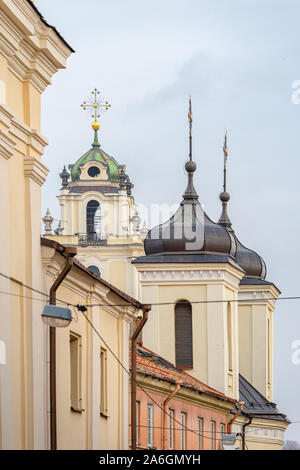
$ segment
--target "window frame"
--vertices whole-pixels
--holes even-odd
[[[211,421],[211,450],[215,450],[216,448],[216,422],[212,420]]]
[[[174,308],[174,317],[175,339],[175,364],[178,369],[187,370],[193,369],[193,313],[192,304],[187,300],[183,299],[177,301]],[[183,334],[183,329],[179,326],[182,321],[179,315],[182,315],[184,319],[184,323],[187,329],[185,334]],[[187,353],[187,344],[189,349],[188,356],[187,358],[184,353]],[[184,343],[186,347],[182,348],[182,343]],[[180,306],[182,310],[180,312]]]
[[[174,442],[175,444],[174,433],[175,431],[174,426],[175,412],[173,409],[169,409],[169,450],[174,450]]]
[[[73,411],[82,412],[82,336],[72,331],[69,331],[69,340],[70,362],[70,394],[71,408]],[[74,391],[74,385],[76,388]],[[76,347],[76,350],[73,349]]]
[[[186,433],[187,419],[187,415],[185,412],[181,412],[181,426],[182,424],[181,433],[181,450],[186,450]]]
[[[108,406],[107,375],[107,350],[101,346],[100,351],[100,414],[105,417],[109,416],[108,415]]]
[[[148,403],[147,406],[147,447],[154,447],[153,442],[154,444],[154,434],[153,430],[154,422],[154,409],[153,405]],[[150,436],[150,440],[149,438]]]
[[[198,450],[203,450],[203,428],[204,422],[203,418],[199,417],[198,418]]]
[[[140,401],[136,401],[136,444],[139,445],[140,445],[140,425],[139,427],[140,419],[140,405],[141,405]]]

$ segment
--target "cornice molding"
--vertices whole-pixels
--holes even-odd
[[[14,115],[12,111],[5,105],[4,104],[0,104],[0,122],[2,122],[9,130],[11,126],[11,122],[14,117]]]
[[[43,185],[46,180],[49,170],[46,166],[37,159],[33,157],[27,157],[25,158],[24,159],[24,174],[25,176],[30,178],[34,181],[41,186]]]
[[[10,131],[12,135],[13,135],[26,144],[30,146],[41,155],[44,153],[44,149],[48,144],[47,139],[40,134],[37,130],[31,128],[27,125],[21,121],[15,118],[11,119],[11,126]]]
[[[213,283],[220,283],[222,282],[237,291],[238,289],[240,278],[235,276],[231,271],[220,267],[213,268],[210,266],[201,268],[190,265],[184,267],[176,265],[170,266],[166,265],[153,267],[150,268],[144,265],[142,270],[141,266],[138,270],[140,273],[140,282],[145,285],[156,284],[173,285],[185,283],[190,285],[195,283],[195,285]]]
[[[1,51],[7,59],[9,69],[19,78],[23,81],[27,81],[33,84],[37,88],[39,92],[43,92],[50,83],[53,75],[60,69],[65,68],[67,59],[71,53],[71,50],[53,28],[45,24],[40,17],[37,11],[34,10],[27,1],[7,0],[2,0],[0,8],[1,13],[0,18],[0,45]]]
[[[205,390],[201,391],[196,390],[189,386],[182,385],[181,389],[176,395],[175,399],[188,404],[192,404],[199,407],[209,409],[207,410],[222,412],[227,414],[229,412],[234,408],[235,404],[224,397],[223,398],[206,392]],[[174,389],[174,384],[160,378],[155,377],[139,370],[137,370],[137,383],[142,385],[146,391],[160,394],[167,397]]]
[[[13,139],[9,137],[10,136],[0,129],[0,155],[6,159],[7,160],[13,156],[14,150],[16,143]]]

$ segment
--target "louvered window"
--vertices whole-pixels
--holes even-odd
[[[176,304],[175,309],[175,337],[176,359],[176,366],[180,368],[193,368],[193,342],[192,319],[192,308],[190,303],[186,301],[181,301]]]

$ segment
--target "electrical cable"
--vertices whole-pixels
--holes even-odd
[[[87,311],[87,306],[82,306],[78,305],[78,309],[83,315],[93,330],[110,352],[130,378],[132,381],[132,377],[131,374],[119,359],[106,342],[102,337],[96,328],[87,316],[85,312]],[[198,432],[191,430],[185,425],[184,425],[179,421],[173,417],[158,404],[153,398],[147,393],[139,383],[135,380],[137,387],[141,389],[150,400],[157,406],[168,416],[173,419],[173,421],[180,425],[182,430],[182,428],[185,428],[187,432],[188,431],[193,433],[197,435],[198,437],[203,436],[204,438],[203,434],[199,434]]]

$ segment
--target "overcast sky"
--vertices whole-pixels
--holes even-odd
[[[300,78],[299,46],[300,42],[299,23],[300,5],[298,0],[153,0],[149,2],[138,0],[37,0],[37,6],[50,24],[54,25],[76,51],[69,60],[67,70],[58,72],[43,98],[43,133],[50,141],[43,160],[51,171],[43,193],[43,213],[48,206],[55,218],[60,218],[56,198],[60,185],[58,174],[65,164],[73,163],[89,149],[92,139],[89,117],[81,110],[80,105],[94,87],[98,87],[113,106],[102,119],[101,144],[105,151],[115,157],[120,164],[126,164],[128,174],[135,185],[134,194],[137,203],[148,205],[152,203],[179,203],[186,184],[184,165],[188,154],[187,103],[190,92],[193,99],[194,131],[194,158],[197,163],[195,186],[209,216],[214,220],[218,219],[221,209],[218,196],[222,188],[223,142],[225,128],[229,133],[228,188],[231,194],[229,213],[237,235],[243,244],[256,250],[264,257],[268,268],[268,279],[276,284],[285,296],[300,296],[299,273],[300,264],[299,235],[300,106],[292,103],[292,83]],[[291,421],[300,421],[300,366],[292,363],[292,343],[300,338],[300,301],[279,301],[275,313],[275,399],[280,410],[288,415]],[[300,441],[300,423],[290,425],[286,438]]]

